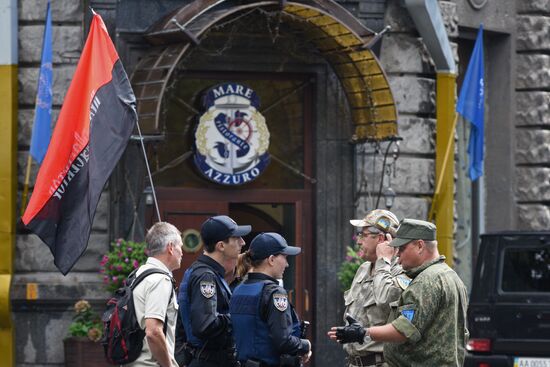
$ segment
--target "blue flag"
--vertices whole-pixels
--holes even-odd
[[[48,2],[47,8],[41,60],[35,108],[35,112],[30,149],[30,153],[34,160],[40,164],[44,158],[48,147],[51,135],[52,87],[53,72],[52,67],[52,31],[50,3]]]
[[[455,110],[471,123],[471,130],[469,140],[468,152],[470,160],[469,176],[473,182],[483,174],[484,128],[484,63],[483,40],[483,25],[480,25],[472,55],[470,59]]]

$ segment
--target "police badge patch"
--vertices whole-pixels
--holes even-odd
[[[274,305],[279,311],[284,312],[288,307],[288,298],[286,294],[276,293],[274,294],[273,295],[273,301]]]
[[[210,281],[201,281],[200,284],[200,290],[203,296],[207,298],[210,298],[214,296],[216,292],[216,290],[214,282]]]

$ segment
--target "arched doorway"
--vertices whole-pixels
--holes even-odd
[[[245,4],[237,1],[196,1],[177,10],[157,23],[146,36],[156,47],[148,51],[137,66],[132,77],[142,128],[154,142],[147,146],[164,219],[176,223],[181,230],[197,228],[207,216],[227,213],[240,222],[255,224],[260,229],[281,231],[289,241],[301,246],[305,249],[287,272],[285,282],[302,317],[313,322],[318,348],[323,349],[327,312],[334,314],[335,296],[339,294],[325,274],[327,266],[335,267],[333,255],[341,246],[342,231],[351,212],[353,149],[349,142],[390,137],[397,134],[395,106],[387,80],[376,58],[366,46],[375,35],[333,1],[252,1]],[[240,83],[253,88],[262,100],[261,111],[269,128],[271,163],[259,178],[242,186],[228,187],[206,180],[192,163],[194,131],[198,118],[204,111],[202,99],[207,88],[226,82]],[[186,261],[192,261],[196,253],[189,253]],[[184,27],[183,32],[171,19]],[[147,218],[153,219],[151,210]]]

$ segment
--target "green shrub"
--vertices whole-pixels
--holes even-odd
[[[356,245],[352,245],[347,247],[347,251],[346,258],[342,263],[338,272],[337,275],[341,285],[341,289],[344,291],[348,290],[351,286],[354,277],[357,271],[361,264],[363,264],[365,260],[363,251]]]
[[[104,255],[100,263],[100,273],[103,274],[103,281],[106,286],[108,291],[112,292],[123,286],[124,283],[130,273],[146,262],[147,258],[146,244],[138,242],[128,241],[122,239],[118,239],[112,243],[110,251]]]

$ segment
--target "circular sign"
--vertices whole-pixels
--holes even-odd
[[[207,91],[204,97],[204,106],[206,111],[200,118],[195,134],[195,143],[196,149],[194,159],[196,165],[207,179],[222,185],[242,185],[255,179],[265,170],[270,160],[268,152],[270,135],[264,117],[258,112],[259,104],[259,98],[254,91],[245,85],[234,83],[225,83],[213,87]]]
[[[186,229],[182,234],[182,240],[183,244],[182,248],[185,252],[190,253],[195,253],[201,249],[203,245],[202,238],[201,240],[200,234],[197,230],[193,229]]]

